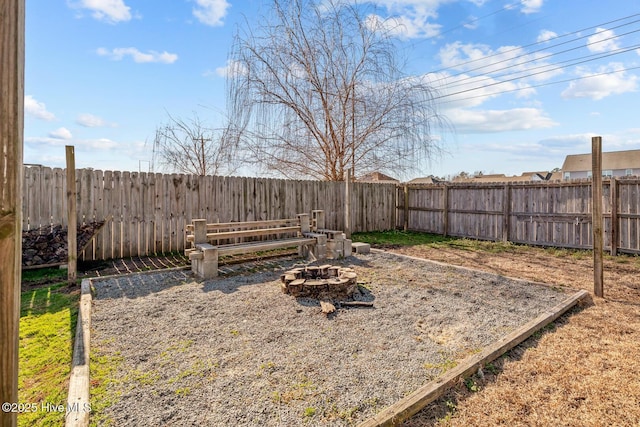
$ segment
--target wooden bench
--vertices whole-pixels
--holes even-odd
[[[218,256],[233,255],[272,250],[297,246],[299,255],[307,257],[315,252],[309,249],[317,244],[317,237],[311,232],[308,214],[299,214],[297,218],[291,219],[219,223],[207,224],[205,219],[196,219],[187,225],[187,233],[186,240],[192,246],[184,251],[192,263],[192,271],[199,277],[205,279],[216,277],[218,273]]]

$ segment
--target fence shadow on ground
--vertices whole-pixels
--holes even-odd
[[[97,278],[92,279],[92,285],[94,289],[94,299],[100,300],[107,299],[117,299],[122,298],[133,299],[142,297],[163,291],[176,286],[182,285],[190,281],[189,271],[179,270],[166,271],[161,270],[147,273],[135,273],[101,279]]]

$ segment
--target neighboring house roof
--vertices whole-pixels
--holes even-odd
[[[432,176],[427,176],[429,177],[425,177],[415,178],[407,182],[407,184],[432,184],[442,182],[442,180],[434,177]]]
[[[470,177],[459,177],[454,178],[453,182],[517,182],[540,181],[547,181],[560,180],[562,176],[562,172],[555,172],[541,171],[535,172],[525,172],[518,176],[507,176],[504,174],[493,174]]]
[[[367,174],[357,179],[357,181],[362,182],[400,182],[396,179],[386,175],[379,172],[373,172],[368,174]]]
[[[603,170],[611,170],[636,169],[640,168],[640,150],[625,150],[627,151],[605,152],[602,153],[602,162],[601,166]],[[588,171],[592,171],[592,154],[587,154],[567,155],[562,167],[562,172]]]

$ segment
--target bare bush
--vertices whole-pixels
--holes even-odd
[[[219,128],[211,128],[205,125],[195,113],[191,119],[186,120],[169,115],[169,121],[156,129],[153,148],[154,154],[154,165],[156,161],[162,169],[174,172],[199,175],[230,175],[238,169],[240,162],[238,156],[237,141],[227,127]]]

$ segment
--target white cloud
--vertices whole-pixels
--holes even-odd
[[[545,42],[546,42],[559,36],[555,32],[548,30],[542,30],[539,34],[536,40],[538,43]]]
[[[592,133],[581,133],[577,134],[569,134],[552,136],[539,141],[539,143],[549,151],[561,152],[568,154],[577,154],[589,152],[591,149],[591,138],[597,134]]]
[[[70,7],[78,9],[89,9],[92,13],[92,17],[98,20],[113,23],[125,21],[129,21],[132,16],[130,12],[130,7],[126,6],[123,0],[86,0],[72,1],[70,0],[67,2]]]
[[[549,128],[558,125],[554,121],[547,117],[542,110],[533,108],[518,108],[507,110],[469,110],[459,109],[449,110],[446,114],[447,119],[451,121],[456,131],[462,133],[490,133]]]
[[[193,15],[203,24],[211,26],[221,26],[224,24],[223,19],[227,14],[227,10],[231,5],[225,0],[195,0],[197,6],[193,8]]]
[[[243,75],[247,73],[247,68],[243,63],[236,61],[231,60],[227,60],[226,66],[220,67],[216,67],[215,72],[207,71],[204,76],[210,76],[214,74],[221,77],[230,77],[238,75]]]
[[[594,35],[588,38],[587,48],[592,52],[606,52],[615,50],[619,48],[615,35],[614,31],[602,28],[597,28]]]
[[[562,69],[556,69],[546,60],[543,51],[529,54],[519,46],[503,46],[493,51],[489,46],[481,44],[464,44],[460,42],[448,44],[441,48],[438,54],[442,67],[459,71],[448,78],[443,90],[447,93],[464,92],[459,98],[464,98],[470,96],[476,98],[483,94],[489,95],[516,89],[523,89],[517,92],[517,96],[527,96],[535,92],[529,87],[531,82],[541,82],[563,73]]]
[[[446,45],[440,49],[438,56],[444,68],[451,68],[463,71],[476,71],[482,74],[490,74],[498,72],[505,72],[513,77],[515,71],[525,71],[535,66],[548,65],[548,62],[544,60],[546,55],[542,52],[537,52],[533,54],[528,54],[525,50],[518,46],[502,46],[493,51],[488,45],[480,44],[464,44],[460,42],[454,42]]]
[[[543,5],[544,0],[523,0],[522,3],[523,6],[521,10],[523,14],[528,14],[535,13],[539,12]]]
[[[76,123],[84,127],[113,127],[116,125],[108,123],[100,117],[88,113],[84,113],[79,115],[76,119]]]
[[[567,89],[562,92],[561,96],[566,99],[585,98],[590,98],[594,100],[599,100],[612,95],[627,93],[636,91],[638,87],[638,76],[625,72],[623,64],[617,63],[612,63],[608,65],[600,67],[596,72],[591,72],[583,68],[578,68],[578,74],[581,78],[581,80],[572,81]]]
[[[72,145],[80,150],[110,150],[119,147],[121,144],[106,138],[92,139],[64,139],[57,137],[52,137],[50,133],[50,137],[26,137],[24,140],[25,144],[33,148],[44,147],[59,147],[67,145]]]
[[[464,28],[471,30],[474,30],[478,28],[479,24],[478,25],[479,18],[478,18],[474,16],[470,16],[463,24]]]
[[[453,76],[443,74],[437,79],[433,79],[430,83],[437,91],[437,101],[443,110],[474,107],[498,96],[500,92],[513,90],[519,87],[512,82],[506,82],[502,83],[488,76],[473,76],[466,74],[453,75]]]
[[[378,15],[368,15],[365,21],[366,26],[371,30],[380,29],[385,31],[393,36],[405,39],[418,38],[427,38],[437,36],[440,32],[441,25],[427,22],[427,17],[398,16],[385,18]]]
[[[36,100],[32,95],[26,95],[24,99],[24,107],[25,113],[36,118],[47,121],[51,121],[55,120],[55,115],[47,110],[45,104]]]
[[[387,12],[387,16],[382,16],[374,14],[370,15],[366,18],[366,23],[369,28],[374,28],[383,29],[390,32],[390,34],[400,38],[408,39],[413,38],[425,38],[434,37],[440,34],[441,25],[433,22],[438,16],[437,10],[441,5],[452,2],[454,0],[379,0],[371,2],[381,7],[385,8]]]
[[[73,137],[72,134],[67,128],[62,127],[60,128],[50,132],[49,137],[56,139],[67,140],[71,139]]]
[[[97,55],[110,57],[112,60],[121,61],[125,56],[129,56],[137,63],[162,63],[169,64],[173,63],[178,59],[178,55],[166,52],[159,52],[151,50],[146,53],[144,53],[133,47],[126,48],[115,48],[111,50],[104,48],[98,48],[96,51]]]

